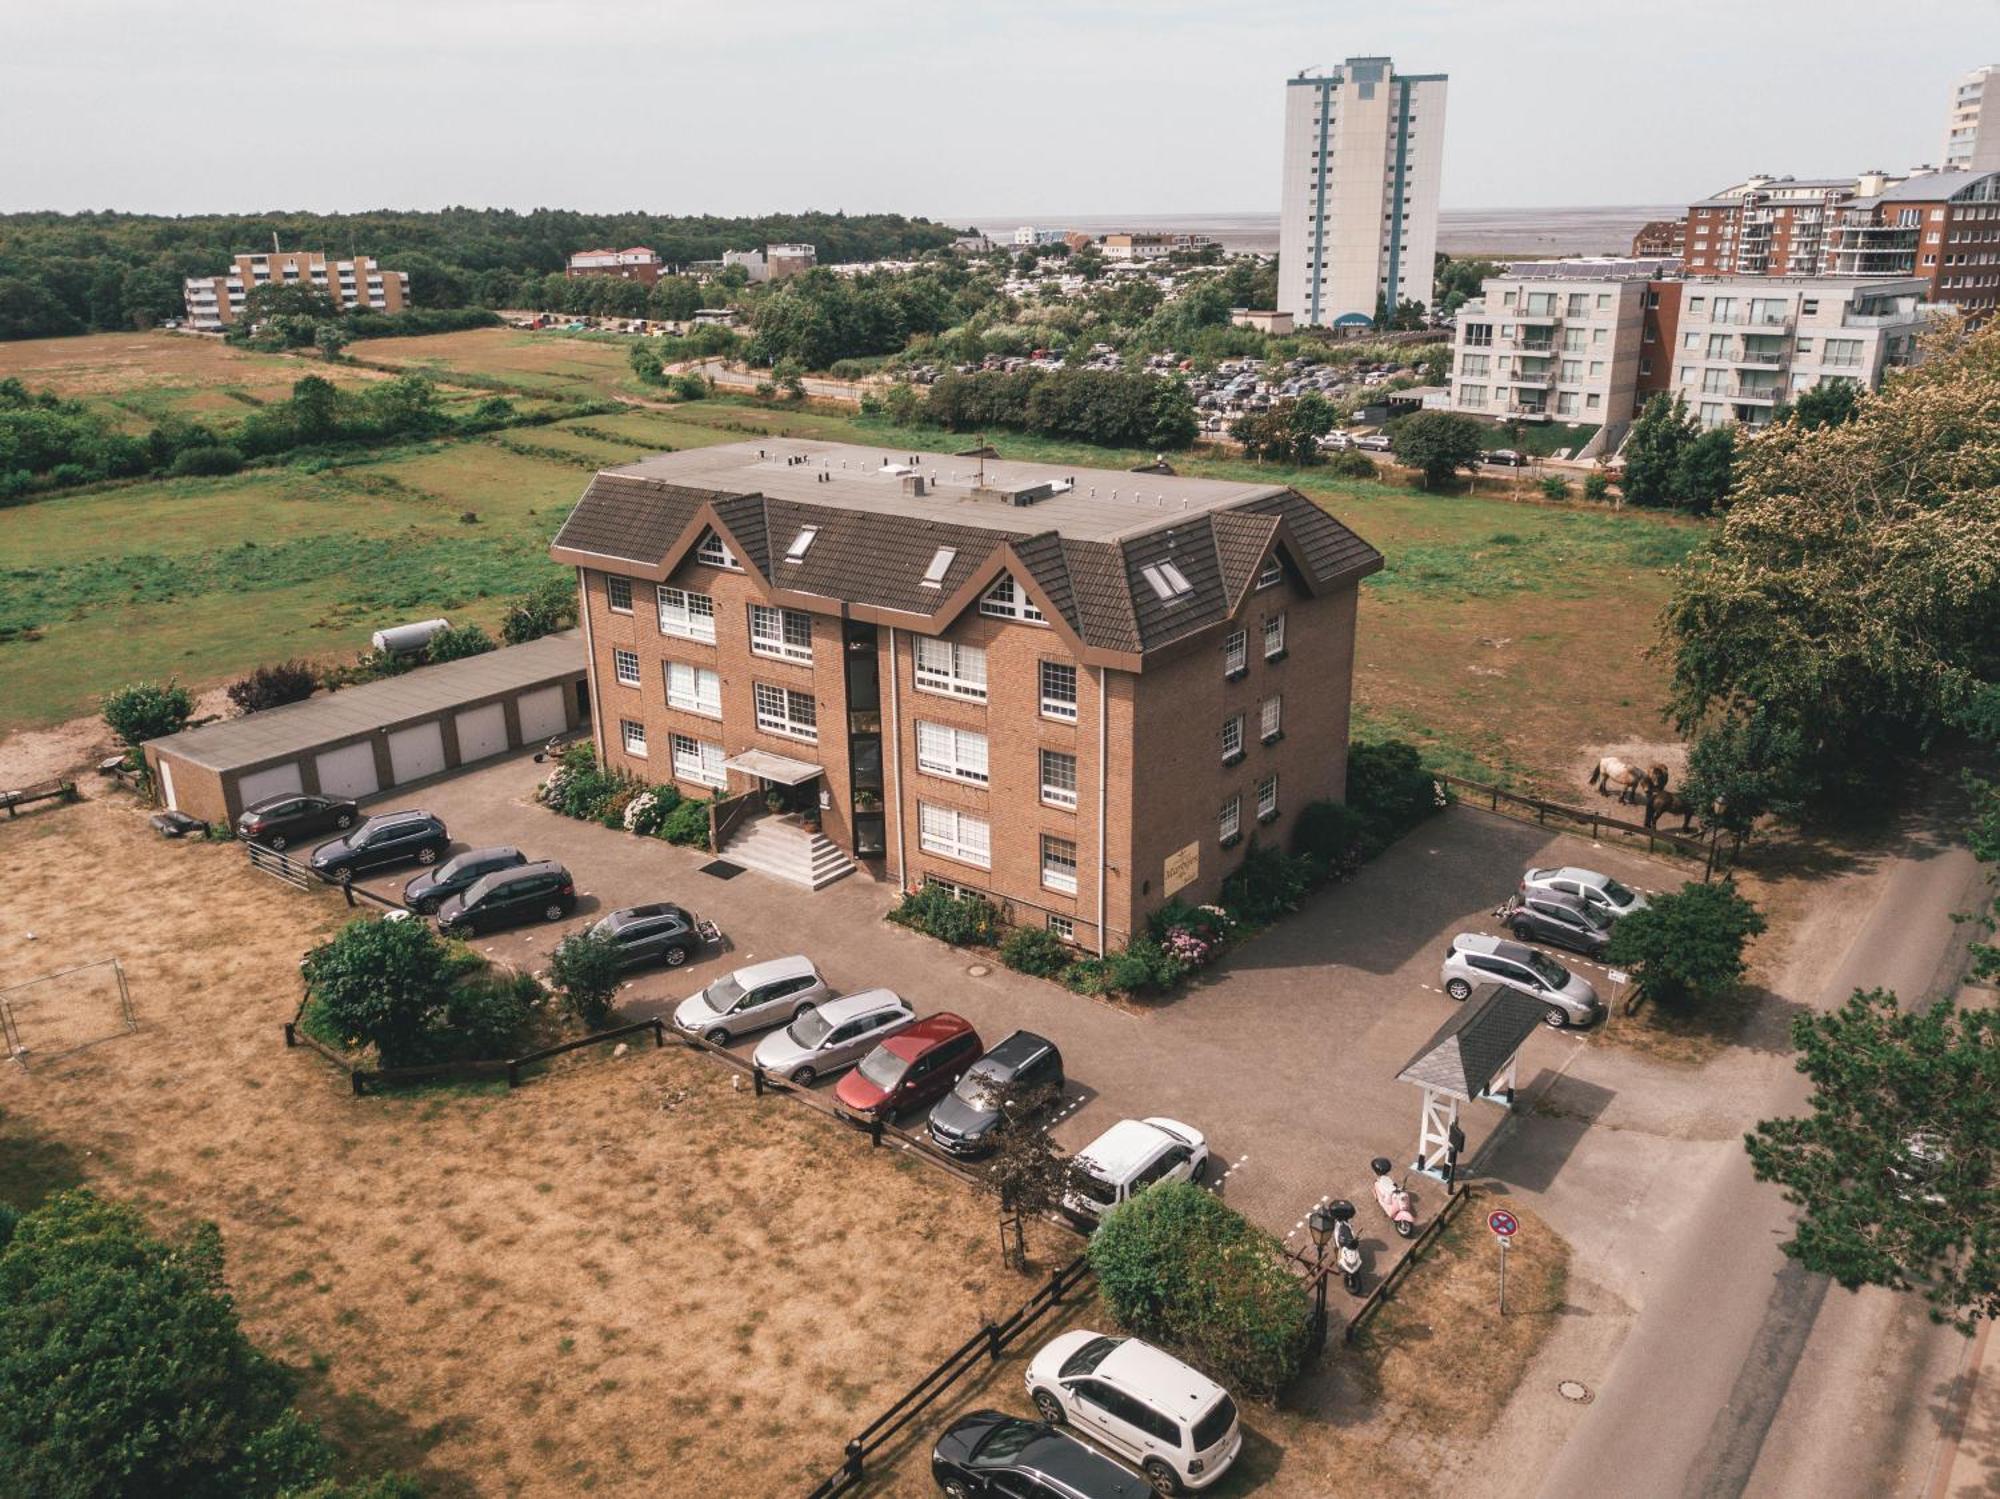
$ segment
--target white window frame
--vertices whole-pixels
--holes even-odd
[[[769,605],[753,603],[750,607],[750,627],[751,649],[754,655],[808,664],[812,661],[812,622],[810,613]],[[803,642],[794,638],[794,634],[803,634]]]
[[[1046,805],[1072,810],[1078,806],[1079,775],[1078,757],[1070,751],[1058,750],[1043,746],[1038,749],[1040,799]],[[1061,776],[1052,778],[1050,774],[1051,756],[1058,762],[1067,761],[1067,786],[1063,785]]]
[[[627,755],[638,758],[647,758],[645,725],[640,721],[620,718],[620,739],[623,750]]]
[[[1286,620],[1286,613],[1280,612],[1265,619],[1263,627],[1263,652],[1265,659],[1269,660],[1285,652]]]
[[[982,787],[990,784],[990,749],[987,735],[981,732],[919,719],[916,725],[917,756],[918,770],[924,774]]]
[[[813,694],[770,683],[758,682],[752,684],[756,726],[760,732],[809,743],[817,743],[817,705]],[[796,705],[801,700],[808,705],[809,722],[796,716]]]
[[[1241,836],[1241,796],[1239,792],[1230,796],[1221,806],[1218,816],[1218,839],[1225,844]]]
[[[1267,559],[1256,580],[1256,588],[1260,590],[1282,583],[1284,578],[1283,565],[1275,555]]]
[[[714,598],[710,595],[662,584],[657,587],[659,627],[662,634],[709,644],[716,643],[715,612]]]
[[[727,773],[723,765],[726,755],[721,745],[673,732],[670,737],[673,776],[677,780],[718,788],[726,787]]]
[[[621,648],[613,648],[614,679],[620,686],[639,687],[642,681],[640,659],[636,652]]]
[[[1260,822],[1269,821],[1278,814],[1279,776],[1274,772],[1257,783],[1257,815]]]
[[[1221,756],[1225,763],[1239,757],[1244,753],[1244,714],[1236,713],[1224,719],[1221,729]]]
[[[1074,917],[1052,913],[1046,913],[1045,922],[1046,929],[1060,940],[1071,945],[1076,942]]]
[[[926,852],[983,869],[991,868],[991,828],[986,819],[950,806],[919,801],[920,847]]]
[[[742,571],[741,566],[719,534],[711,530],[705,534],[696,551],[696,560],[704,564],[734,571]]]
[[[988,698],[986,653],[983,647],[956,643],[935,637],[918,635],[913,637],[913,681],[918,691],[982,702]]]
[[[607,575],[605,579],[607,608],[613,613],[630,614],[634,612],[631,579],[617,575]]]
[[[1282,695],[1275,695],[1264,700],[1260,709],[1260,737],[1265,744],[1270,742],[1282,733]]]
[[[1248,641],[1247,630],[1239,629],[1226,636],[1223,647],[1223,667],[1225,677],[1232,677],[1247,671],[1248,653]]]
[[[722,716],[719,672],[712,668],[698,666],[688,662],[668,661],[664,667],[667,702],[671,708],[717,719]],[[675,675],[682,672],[690,679],[692,691],[682,691],[675,687]]]
[[[1041,716],[1058,721],[1077,722],[1079,714],[1080,671],[1074,664],[1043,659],[1038,663],[1038,681]],[[1070,696],[1067,700],[1050,694],[1049,675],[1051,671],[1069,673]]]
[[[1074,896],[1078,890],[1079,857],[1075,840],[1044,833],[1040,841],[1041,853],[1040,864],[1042,888]],[[1067,855],[1062,854],[1061,849],[1067,849]]]
[[[978,612],[982,615],[1046,625],[1046,616],[1029,599],[1024,589],[1011,574],[1003,574],[981,597]]]

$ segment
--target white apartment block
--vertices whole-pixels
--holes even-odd
[[[223,275],[184,278],[184,298],[188,325],[197,330],[218,331],[242,317],[249,293],[266,284],[309,285],[331,294],[345,310],[365,307],[383,313],[400,311],[409,304],[408,274],[383,270],[371,256],[331,262],[319,252],[275,252],[234,256],[232,269]]]
[[[1690,411],[1707,427],[1732,422],[1748,427],[1768,425],[1777,407],[1823,381],[1840,379],[1874,390],[1889,370],[1915,361],[1917,335],[1943,310],[1927,302],[1928,280],[1912,279],[1760,278],[1752,281],[1698,280],[1682,283],[1672,339],[1671,390],[1684,398]]]
[[[1066,231],[1059,229],[1044,229],[1029,225],[1022,225],[1014,231],[1012,242],[1016,247],[1036,247],[1054,244],[1064,240]]]
[[[1281,207],[1278,307],[1306,326],[1351,326],[1372,322],[1380,304],[1431,303],[1447,85],[1446,75],[1398,75],[1386,57],[1359,57],[1324,73],[1304,73],[1288,80]]]
[[[1963,75],[1953,87],[1949,108],[1943,164],[1947,170],[1955,168],[1980,172],[2000,170],[2000,65],[1988,65]]]
[[[1656,280],[1679,269],[1674,260],[1594,258],[1551,262],[1526,262],[1510,266],[1506,275],[1485,281],[1480,299],[1464,304],[1458,312],[1448,408],[1498,419],[1554,420],[1602,425],[1628,422],[1636,407],[1646,310],[1657,305]]]

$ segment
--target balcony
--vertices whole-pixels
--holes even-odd
[[[1546,389],[1555,382],[1556,372],[1552,367],[1539,370],[1517,370],[1513,374],[1501,376],[1504,383],[1525,387]]]
[[[1739,384],[1729,389],[1726,394],[1731,401],[1764,404],[1774,404],[1782,398],[1782,392],[1775,386],[1749,386]]]
[[[1515,321],[1523,323],[1553,324],[1560,320],[1560,314],[1554,308],[1539,312],[1520,310],[1513,314]]]
[[[1707,320],[1711,325],[1744,326],[1785,330],[1792,326],[1793,317],[1788,313],[1774,315],[1753,313],[1745,311],[1722,315],[1711,315]],[[1696,318],[1690,321],[1700,321]]]
[[[1785,361],[1784,351],[1745,350],[1727,357],[1727,362],[1733,364],[1766,367],[1781,367]]]

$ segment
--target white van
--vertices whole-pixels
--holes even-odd
[[[1168,1118],[1157,1117],[1140,1120],[1122,1120],[1076,1153],[1077,1181],[1064,1195],[1063,1206],[1071,1216],[1091,1224],[1147,1187],[1161,1181],[1201,1181],[1207,1172],[1209,1153],[1204,1136],[1193,1127]]]

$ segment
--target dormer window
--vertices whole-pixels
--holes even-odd
[[[934,554],[922,578],[921,586],[929,588],[941,588],[943,580],[956,557],[956,549],[948,547],[939,547]]]
[[[1010,575],[1003,575],[988,591],[980,602],[979,611],[982,615],[1046,624],[1046,617],[1027,597]]]
[[[697,560],[709,565],[732,570],[740,570],[740,565],[720,537],[711,531],[705,534],[697,550]]]
[[[1267,560],[1256,581],[1256,586],[1259,590],[1281,584],[1284,576],[1282,564],[1274,554]]]
[[[1173,562],[1156,563],[1142,566],[1142,575],[1160,600],[1169,604],[1180,602],[1192,592],[1192,585]]]
[[[786,553],[786,561],[793,563],[802,562],[817,536],[817,527],[808,526],[802,528],[793,539]]]

